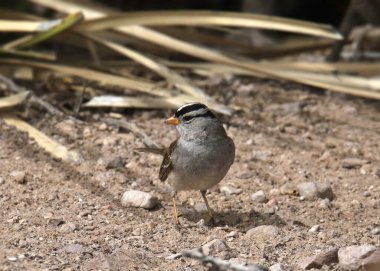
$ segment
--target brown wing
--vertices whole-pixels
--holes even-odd
[[[178,139],[171,143],[171,144],[168,149],[165,150],[164,157],[160,168],[159,175],[159,179],[163,182],[167,179],[169,174],[172,171],[173,167],[171,157],[173,151],[177,143]]]

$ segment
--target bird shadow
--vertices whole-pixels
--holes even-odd
[[[182,217],[187,220],[195,223],[199,223],[203,219],[206,226],[215,227],[222,227],[227,226],[231,227],[236,228],[242,231],[246,231],[254,227],[262,225],[271,225],[279,227],[283,227],[287,224],[280,216],[275,213],[264,213],[258,212],[254,210],[245,211],[239,210],[231,210],[219,212],[214,213],[214,222],[210,217],[206,211],[201,211],[193,209],[195,208],[182,207],[181,210]]]

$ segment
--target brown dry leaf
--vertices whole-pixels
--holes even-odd
[[[0,117],[4,120],[7,125],[15,126],[17,130],[25,132],[33,139],[35,140],[38,145],[54,157],[66,161],[78,162],[82,160],[81,155],[76,151],[72,150],[68,150],[65,146],[61,145],[55,141],[32,126],[17,117],[13,115],[5,114],[1,114]]]
[[[0,98],[0,110],[9,109],[17,106],[21,104],[29,97],[30,93],[29,91],[25,91],[17,94],[12,95],[2,98]]]

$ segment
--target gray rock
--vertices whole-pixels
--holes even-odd
[[[372,245],[367,244],[365,245],[355,246],[357,245],[341,248],[338,251],[339,264],[340,266],[343,270],[356,270],[360,267],[362,260],[366,258],[372,254],[376,249],[376,247]]]
[[[75,232],[73,231],[77,230],[78,227],[73,223],[72,222],[68,222],[68,223],[62,225],[61,229],[60,229],[62,232],[66,233]]]
[[[236,188],[230,185],[224,185],[226,186],[221,186],[220,188],[220,192],[221,192],[227,195],[237,195],[241,193],[242,191],[242,189]]]
[[[119,156],[115,156],[117,157],[111,157],[108,159],[107,159],[105,167],[108,171],[108,169],[112,169],[123,168],[124,166],[124,159]]]
[[[121,200],[121,204],[124,206],[130,206],[142,208],[147,209],[152,209],[157,205],[158,201],[158,199],[148,193],[136,190],[129,190],[131,191],[126,191],[123,195]]]
[[[26,172],[24,171],[12,171],[9,175],[12,180],[20,184],[25,184],[26,182]]]
[[[331,187],[327,184],[318,184],[314,182],[305,182],[297,185],[297,189],[301,197],[304,197],[304,199],[309,200],[314,200],[318,198],[322,198],[323,199],[327,198],[331,201],[334,197],[334,195]]]
[[[327,197],[326,199],[322,199],[319,204],[319,208],[323,209],[327,209],[331,208],[332,205],[330,200]]]
[[[378,177],[380,178],[380,165],[379,167],[376,167],[375,171],[374,169],[374,174]]]
[[[370,162],[367,160],[356,158],[346,158],[341,161],[341,163],[342,167],[348,169],[358,168]]]
[[[376,227],[372,229],[371,232],[373,235],[379,235],[380,233],[380,228],[378,227]]]
[[[252,202],[253,201],[259,203],[263,203],[267,201],[267,198],[265,192],[262,190],[260,190],[251,195]]]
[[[280,263],[276,263],[269,267],[269,271],[284,271],[285,269],[285,267]]]
[[[334,248],[327,251],[320,253],[316,255],[305,258],[301,260],[298,264],[298,266],[302,269],[306,270],[314,268],[318,269],[322,267],[324,265],[330,265],[338,262],[338,248]]]
[[[219,239],[214,239],[210,241],[202,246],[203,253],[206,255],[215,255],[215,254],[229,250],[229,248],[225,242],[223,240]]]
[[[267,238],[272,238],[276,237],[279,233],[279,228],[275,226],[269,225],[262,225],[251,229],[247,231],[246,236],[256,238],[256,237]]]

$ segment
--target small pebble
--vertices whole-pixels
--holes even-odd
[[[380,166],[378,167],[374,170],[374,174],[378,177],[380,178]]]
[[[220,188],[220,192],[221,192],[227,195],[237,195],[241,193],[242,191],[242,189],[236,188],[230,185],[226,185],[221,187]]]
[[[322,209],[327,209],[331,208],[332,205],[330,200],[326,198],[327,199],[322,199],[319,204],[319,208]]]
[[[378,227],[376,227],[371,230],[372,235],[379,235],[380,233],[380,228]]]
[[[267,198],[265,192],[262,190],[260,190],[251,195],[251,200],[258,203],[263,203],[267,201]]]
[[[3,177],[0,177],[0,185],[4,183],[5,182]]]
[[[356,158],[344,158],[341,163],[343,168],[350,169],[358,168],[370,162],[367,160]]]
[[[100,124],[98,128],[100,131],[104,131],[108,129],[108,128],[107,124],[103,123],[101,124]]]
[[[105,167],[107,170],[111,169],[124,168],[124,159],[119,156],[115,156],[117,157],[111,157],[108,159],[107,159]]]
[[[309,230],[310,233],[315,233],[319,231],[320,227],[321,226],[317,224],[317,225],[312,226]]]
[[[131,191],[126,191],[123,195],[121,200],[121,204],[124,206],[130,206],[142,208],[147,209],[149,210],[154,208],[157,204],[158,203],[158,199],[148,193],[137,190],[129,190]]]
[[[203,251],[205,255],[214,255],[221,252],[228,250],[229,250],[229,248],[225,242],[223,240],[219,239],[214,239],[210,241],[202,246]]]
[[[276,196],[280,195],[280,190],[276,188],[273,188],[275,189],[271,189],[269,192],[269,195],[272,196]]]
[[[17,261],[19,259],[17,257],[13,256],[9,257],[7,257],[7,260],[13,262]]]
[[[372,194],[368,191],[364,191],[363,194],[364,197],[370,197],[371,195]]]
[[[11,179],[16,182],[20,184],[25,184],[26,182],[26,175],[25,171],[13,171],[9,174]]]

